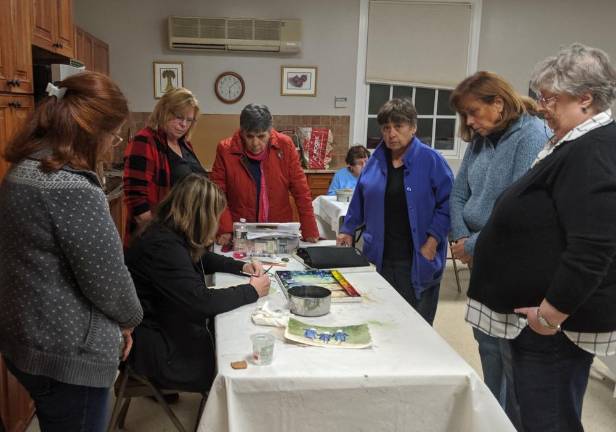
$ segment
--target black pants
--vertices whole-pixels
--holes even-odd
[[[440,287],[440,282],[430,287],[421,293],[421,295],[418,299],[411,281],[411,263],[407,261],[400,261],[394,262],[384,261],[380,273],[413,308],[432,326],[436,312]]]

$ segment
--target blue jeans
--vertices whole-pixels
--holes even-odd
[[[511,354],[508,340],[490,336],[479,330],[473,327],[473,333],[478,345],[484,379],[486,385],[497,399],[517,430],[521,430],[521,422],[518,403],[515,394],[513,385],[513,374],[511,360]]]
[[[551,336],[542,336],[526,327],[518,337],[510,341],[515,390],[520,407],[521,418],[524,432],[583,432],[581,420],[582,403],[587,384],[590,369],[594,356],[573,344],[562,332]]]
[[[109,388],[88,387],[63,383],[48,377],[28,374],[18,369],[5,357],[5,362],[9,370],[26,389],[34,401],[41,432],[102,432],[106,429],[108,418]]]
[[[418,299],[411,281],[411,262],[403,262],[384,262],[380,273],[413,308],[432,326],[435,316],[438,302],[440,287],[440,282],[439,282],[423,291]]]

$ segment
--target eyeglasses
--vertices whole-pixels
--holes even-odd
[[[113,132],[112,136],[113,138],[111,146],[113,147],[117,147],[118,146],[123,142],[123,138],[117,134]]]
[[[536,99],[537,103],[543,107],[545,107],[549,105],[552,101],[556,101],[558,99],[558,95],[548,96],[550,97],[545,97],[541,95],[538,95]]]
[[[181,122],[185,122],[188,124],[192,124],[195,120],[194,118],[190,118],[182,116],[175,114],[174,116],[176,121]]]

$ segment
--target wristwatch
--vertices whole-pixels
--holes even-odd
[[[555,325],[551,323],[540,314],[540,310],[541,309],[537,308],[537,318],[540,324],[543,326],[552,330],[560,331],[561,329],[561,324]]]

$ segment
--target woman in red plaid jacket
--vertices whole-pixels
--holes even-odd
[[[123,184],[124,188],[124,201],[127,208],[127,221],[124,236],[124,247],[128,246],[132,236],[139,227],[152,218],[152,210],[167,194],[175,183],[190,173],[207,174],[195,154],[189,138],[198,118],[199,110],[198,101],[188,89],[177,88],[169,91],[160,99],[148,120],[147,127],[139,131],[129,143],[125,151]]]

